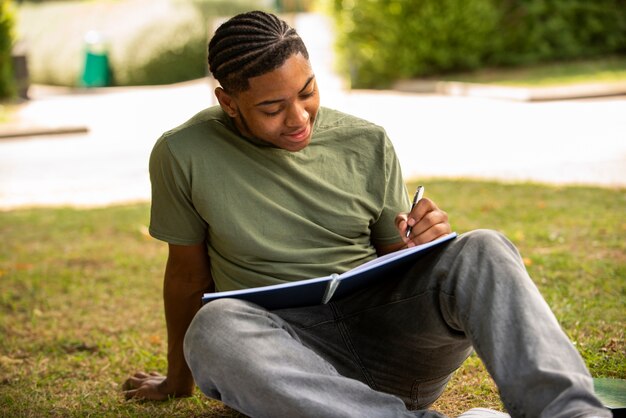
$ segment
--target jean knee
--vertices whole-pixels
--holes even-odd
[[[202,356],[211,356],[218,353],[224,345],[228,345],[228,340],[235,337],[237,328],[234,324],[237,314],[243,310],[249,308],[248,303],[234,299],[217,299],[203,306],[195,315],[186,332],[183,345],[185,357],[189,364],[191,356],[195,353],[202,353]]]
[[[521,255],[515,245],[500,232],[488,230],[478,230],[468,234],[470,240],[469,245],[474,248],[473,256],[479,268],[477,276],[485,292],[505,291],[511,294],[515,294],[521,291],[524,295],[528,291],[536,292],[536,286],[529,275]]]
[[[499,246],[506,242],[509,242],[507,238],[500,232],[495,230],[485,229],[476,229],[462,234],[462,238],[469,241],[473,245],[477,245],[481,247]]]
[[[508,257],[513,256],[513,257],[521,260],[520,254],[512,242],[502,233],[494,230],[484,229],[479,229],[465,233],[460,237],[464,243],[464,247],[475,251],[477,256],[498,257],[506,255]]]

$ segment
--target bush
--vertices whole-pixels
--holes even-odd
[[[626,52],[626,0],[618,0],[483,0],[334,0],[334,14],[337,22],[338,44],[342,69],[349,73],[354,87],[384,87],[396,79],[426,76],[474,69],[485,66],[527,64],[556,60],[593,57],[599,55]]]
[[[206,56],[207,34],[207,24],[192,6],[181,9],[178,5],[176,12],[166,15],[159,16],[141,26],[127,38],[121,48],[111,54],[111,63],[114,82],[119,85],[163,84],[203,77],[207,72]]]
[[[501,41],[491,60],[491,64],[530,64],[544,61],[574,59],[626,52],[626,1],[622,0],[565,0],[558,1],[538,0],[508,0],[501,5]]]
[[[58,2],[24,3],[19,7],[18,34],[26,41],[31,79],[35,83],[70,86],[79,85],[84,66],[85,46],[84,35],[91,30],[97,30],[106,41],[113,85],[137,85],[173,83],[202,77],[207,74],[206,54],[209,19],[220,14],[231,14],[249,8],[253,1],[170,0],[153,0],[95,1],[81,2],[67,0]]]
[[[14,95],[16,89],[13,71],[12,58],[13,34],[14,19],[9,0],[0,0],[0,98],[7,98]]]
[[[348,67],[354,85],[361,87],[369,87],[385,85],[395,79],[455,70],[459,68],[476,68],[483,62],[486,47],[495,32],[499,15],[490,0],[442,0],[422,1],[374,0],[355,1],[335,0],[335,7],[338,24],[338,41],[341,51],[343,68]]]

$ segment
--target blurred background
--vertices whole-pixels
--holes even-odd
[[[160,133],[180,123],[204,107],[215,104],[212,92],[215,85],[206,68],[206,45],[213,31],[226,17],[252,8],[278,13],[295,27],[307,43],[322,92],[322,103],[371,120],[386,127],[396,147],[407,178],[460,177],[620,186],[626,185],[626,107],[626,0],[325,0],[0,0],[0,206],[6,208],[31,204],[93,204],[149,198],[147,159],[152,145]]]
[[[398,79],[436,77],[487,68],[520,67],[532,64],[603,58],[626,55],[626,3],[622,0],[599,0],[591,2],[576,0],[362,0],[109,0],[69,1],[47,0],[16,1],[2,0],[1,34],[2,57],[26,55],[31,83],[67,86],[92,86],[98,84],[124,86],[173,83],[206,76],[205,43],[221,17],[252,9],[261,9],[283,14],[319,12],[330,16],[335,27],[338,70],[356,88],[382,88],[391,86]],[[13,85],[13,77],[21,78],[22,64],[3,57],[1,93],[5,97],[20,87]],[[98,77],[99,65],[109,70],[107,75]],[[625,65],[615,57],[614,67]],[[102,54],[107,59],[96,62]]]
[[[356,88],[387,88],[400,79],[469,77],[458,73],[490,68],[511,68],[543,63],[556,64],[577,61],[580,66],[599,66],[606,70],[623,69],[626,51],[626,3],[622,0],[599,0],[592,2],[573,0],[317,0],[127,0],[71,1],[39,0],[13,2],[2,0],[2,54],[26,55],[31,83],[71,86],[102,84],[120,86],[163,84],[199,78],[206,75],[206,41],[212,30],[222,17],[252,9],[262,9],[284,14],[319,12],[329,15],[333,20],[338,62],[336,68]],[[20,71],[8,60],[2,59],[2,91],[4,96],[16,88],[11,81],[11,72]],[[107,65],[109,76],[95,81],[98,64]],[[84,62],[92,56],[105,55],[108,63]],[[473,76],[477,80],[489,80],[479,72]],[[91,74],[84,74],[85,64],[91,64]]]

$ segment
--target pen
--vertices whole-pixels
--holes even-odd
[[[418,203],[422,198],[424,193],[424,187],[420,185],[420,186],[417,187],[412,203],[411,207],[411,211],[413,210]],[[406,235],[407,239],[410,235],[412,228],[411,226],[407,226]]]

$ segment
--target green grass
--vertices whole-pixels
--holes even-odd
[[[484,69],[471,73],[453,74],[441,77],[442,80],[489,84],[494,84],[525,87],[540,87],[554,85],[569,85],[573,84],[605,82],[612,83],[626,81],[626,56],[611,56],[590,60],[582,60],[566,62],[545,63],[531,66],[510,68]]]
[[[198,392],[194,397],[157,404],[124,400],[120,393],[120,385],[127,375],[138,370],[156,370],[165,373],[165,336],[161,294],[162,275],[167,246],[149,237],[146,231],[150,209],[146,204],[85,210],[68,209],[26,209],[0,213],[0,416],[22,417],[91,416],[188,417],[234,417],[238,415],[219,403],[207,400]],[[626,190],[580,187],[553,187],[529,184],[506,184],[466,181],[428,181],[428,195],[449,213],[454,231],[462,232],[476,228],[495,228],[508,235],[519,248],[532,276],[584,358],[594,376],[626,378],[625,314],[626,250]],[[436,408],[451,415],[474,406],[501,407],[495,388],[479,359],[472,356],[455,376]]]

